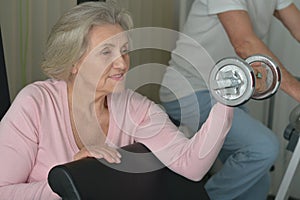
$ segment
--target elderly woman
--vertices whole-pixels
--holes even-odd
[[[32,83],[22,89],[13,102],[10,108],[2,120],[0,127],[0,156],[3,161],[0,167],[0,199],[59,199],[58,195],[52,192],[47,182],[47,176],[50,169],[55,165],[90,156],[102,158],[111,163],[121,163],[121,157],[116,148],[136,142],[143,143],[167,166],[172,170],[192,180],[200,180],[209,169],[216,158],[231,124],[232,116],[232,108],[218,104],[214,106],[207,121],[192,139],[187,139],[169,119],[160,107],[146,98],[130,90],[123,88],[124,77],[129,68],[129,48],[127,31],[133,26],[130,16],[124,11],[113,4],[96,2],[89,2],[75,7],[61,17],[53,28],[49,37],[42,67],[49,79]]]

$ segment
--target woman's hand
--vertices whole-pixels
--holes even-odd
[[[94,157],[100,159],[100,158],[104,158],[107,162],[112,163],[119,163],[121,162],[120,157],[121,159],[121,154],[114,148],[108,146],[107,144],[100,146],[93,146],[83,147],[79,152],[74,155],[74,160],[78,160],[87,157]]]
[[[251,66],[253,68],[256,80],[255,81],[255,92],[257,93],[261,93],[267,90],[268,87],[267,82],[267,72],[266,67],[263,66],[262,63],[256,62],[258,63],[252,63]]]

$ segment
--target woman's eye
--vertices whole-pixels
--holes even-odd
[[[127,48],[123,48],[121,51],[122,54],[128,54],[129,53],[129,49]]]
[[[107,48],[106,48],[102,50],[101,53],[103,55],[109,55],[111,52],[111,50]]]

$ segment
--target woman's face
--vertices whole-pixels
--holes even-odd
[[[94,88],[96,93],[105,95],[110,93],[123,87],[125,79],[125,74],[129,68],[129,57],[128,52],[129,50],[128,37],[120,25],[105,24],[107,25],[95,26],[90,30],[88,37],[89,39],[89,44],[86,52],[80,60],[73,69],[77,72],[77,76],[80,75],[82,80],[84,80],[86,86],[92,88]]]

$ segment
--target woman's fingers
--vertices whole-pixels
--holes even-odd
[[[107,162],[112,163],[119,163],[121,162],[120,158],[116,153],[105,148],[100,148],[102,149],[97,149],[91,150],[91,152],[92,156],[99,159],[100,158],[104,158]]]
[[[78,160],[86,157],[92,157],[91,153],[84,148],[83,149],[79,151],[79,152],[74,155],[74,160]]]
[[[257,63],[254,65],[252,65],[256,78],[255,85],[256,86],[255,89],[257,93],[262,92],[266,90],[267,88],[267,71],[265,67],[260,64],[259,66]]]
[[[106,146],[107,147],[103,147],[101,150],[101,151],[104,155],[105,160],[107,157],[109,160],[109,157],[113,158],[115,161],[119,163],[120,162],[121,154],[114,148]]]
[[[78,152],[74,157],[74,160],[78,160],[85,157],[94,157],[99,159],[104,158],[107,162],[112,163],[119,163],[121,162],[120,157],[121,159],[121,154],[114,148],[113,148],[106,145],[104,146],[98,147],[93,146],[89,147],[85,147]]]

